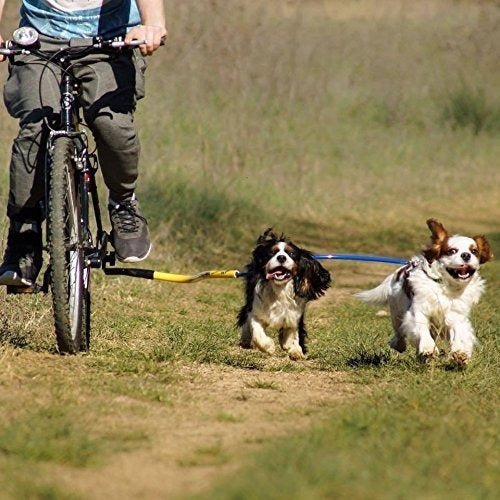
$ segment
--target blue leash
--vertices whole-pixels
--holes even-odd
[[[375,262],[392,264],[403,265],[407,264],[408,260],[401,259],[389,257],[377,256],[372,255],[352,254],[314,254],[313,257],[317,260],[345,260],[356,261]]]

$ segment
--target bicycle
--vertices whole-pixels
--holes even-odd
[[[59,125],[55,128],[46,121],[49,132],[45,148],[45,191],[46,249],[49,255],[49,263],[45,272],[42,285],[37,291],[51,291],[56,338],[59,352],[63,354],[74,354],[81,351],[88,351],[90,344],[90,268],[104,268],[107,263],[114,265],[114,252],[107,252],[109,236],[103,228],[95,175],[99,167],[96,151],[89,151],[89,143],[78,100],[81,84],[71,71],[76,59],[98,50],[121,51],[146,43],[144,40],[135,40],[127,45],[120,37],[107,40],[99,36],[89,39],[71,39],[68,46],[56,52],[43,51],[39,48],[38,33],[31,28],[24,27],[15,31],[11,40],[7,41],[4,48],[0,48],[0,55],[8,56],[12,63],[18,55],[34,55],[48,65],[55,65],[62,72],[59,86],[61,107]],[[95,224],[94,234],[90,223],[93,214]],[[12,288],[7,292],[16,293]]]

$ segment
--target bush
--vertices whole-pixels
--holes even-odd
[[[451,124],[453,128],[459,127],[464,128],[471,127],[473,133],[477,135],[483,130],[496,130],[500,129],[500,107],[492,105],[489,103],[484,89],[478,88],[474,89],[464,85],[461,88],[455,91],[449,96],[444,109],[444,119]]]

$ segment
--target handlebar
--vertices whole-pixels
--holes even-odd
[[[64,51],[71,49],[97,49],[108,48],[119,49],[129,47],[136,47],[147,43],[147,40],[133,40],[129,43],[126,43],[122,38],[115,38],[106,40],[99,36],[92,38],[78,38],[70,39],[68,46],[64,47]],[[43,53],[37,45],[29,46],[25,47],[18,44],[12,40],[7,40],[2,48],[0,44],[0,55],[8,56],[21,55],[28,55],[34,53]]]

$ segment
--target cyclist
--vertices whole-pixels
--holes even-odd
[[[85,56],[74,66],[74,73],[82,82],[81,104],[85,120],[94,135],[104,180],[109,192],[109,212],[112,229],[111,237],[118,259],[125,262],[136,262],[144,259],[150,254],[151,246],[147,223],[134,193],[137,181],[140,146],[134,123],[134,113],[137,100],[144,97],[144,73],[146,66],[144,56],[151,55],[160,45],[161,39],[167,35],[163,0],[22,0],[20,12],[20,26],[30,26],[38,31],[41,50],[56,51],[69,45],[69,39],[88,38],[100,35],[107,38],[123,35],[126,42],[133,40],[146,40],[138,49],[111,54],[104,51]],[[20,121],[19,133],[13,143],[10,166],[10,187],[7,211],[10,225],[3,262],[0,267],[0,285],[22,286],[27,292],[38,277],[42,263],[42,242],[41,225],[44,215],[41,201],[44,196],[44,151],[40,145],[45,144],[48,132],[46,124],[55,124],[60,109],[59,78],[54,67],[46,68],[34,55],[17,57],[15,65],[9,65],[9,75],[4,87],[4,100],[9,114]],[[5,1],[0,0],[0,23]]]

